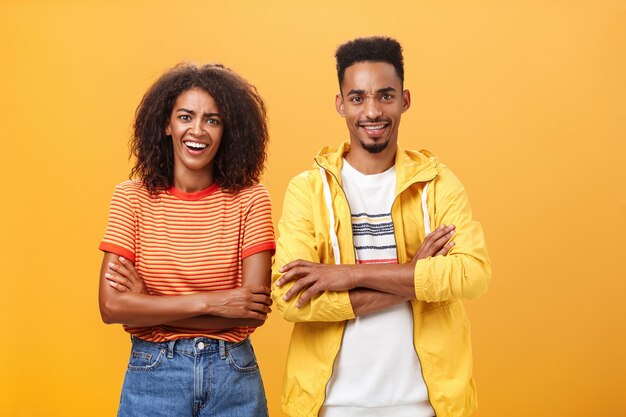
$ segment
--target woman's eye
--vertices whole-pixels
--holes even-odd
[[[184,121],[188,121],[192,119],[191,118],[189,115],[180,115],[179,118],[180,119]]]
[[[208,121],[206,121],[210,124],[217,125],[221,122],[217,119],[208,119]]]

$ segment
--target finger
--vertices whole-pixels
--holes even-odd
[[[129,280],[122,276],[111,273],[105,273],[105,278],[110,282],[115,282],[118,287],[121,286],[125,287],[128,291],[132,289],[132,284]]]
[[[296,303],[296,307],[299,308],[308,303],[311,298],[321,291],[316,285],[312,285],[306,290],[302,293],[300,297],[297,301]]]
[[[308,269],[306,266],[302,266],[298,265],[293,267],[289,270],[280,278],[274,283],[279,287],[289,282],[300,279],[308,274]]]
[[[120,263],[124,266],[133,277],[138,279],[139,278],[135,268],[133,262],[123,257],[119,257],[119,259]]]
[[[455,245],[454,241],[452,241],[447,244],[439,251],[433,256],[437,256],[442,255],[444,256],[448,254],[451,248]]]
[[[250,291],[254,294],[258,294],[269,295],[271,294],[271,290],[269,287],[265,286],[257,286],[253,287],[250,287]]]
[[[433,243],[441,237],[445,233],[446,225],[441,225],[430,233],[426,237],[420,246],[418,252],[420,252],[429,256],[433,254],[432,247]]]
[[[443,225],[441,225],[429,234],[427,236],[424,242],[428,242],[431,243],[437,240],[442,236],[446,234],[449,231],[447,226]]]
[[[287,292],[283,297],[283,300],[288,301],[303,290],[311,285],[312,283],[305,279],[297,280],[294,284]]]
[[[454,226],[448,226],[446,227],[440,227],[434,232],[430,234],[420,247],[420,252],[423,257],[433,256],[444,247],[445,244],[450,240],[454,233]]]
[[[279,272],[283,273],[286,272],[295,267],[302,266],[306,266],[311,264],[311,262],[299,259],[295,261],[293,261],[285,265],[281,268],[280,268]]]
[[[110,270],[111,270],[125,277],[127,277],[130,275],[128,269],[123,265],[119,263],[115,262],[110,262],[108,265]]]
[[[118,284],[117,282],[109,280],[108,282],[111,287],[120,292],[126,292],[127,290],[127,288],[122,285]]]
[[[246,311],[242,317],[240,318],[247,318],[259,320],[265,320],[267,316],[267,314],[261,313],[254,311]]]
[[[258,303],[254,303],[247,307],[249,311],[252,311],[258,313],[264,314],[268,314],[271,310],[267,305]]]
[[[272,300],[269,296],[263,295],[255,295],[251,298],[254,303],[258,303],[266,305],[268,305],[268,306],[272,304]]]
[[[452,238],[454,234],[454,231],[449,231],[449,232],[440,237],[435,241],[433,243],[431,247],[433,254],[437,252],[443,248]]]

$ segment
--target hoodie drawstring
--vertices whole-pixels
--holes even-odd
[[[425,236],[428,236],[431,232],[430,218],[428,213],[427,196],[428,187],[429,183],[427,182],[426,182],[423,189],[421,198],[422,202],[423,217],[424,225]]]
[[[330,223],[329,230],[335,263],[337,265],[341,264],[341,260],[337,234],[335,232],[334,228],[335,220],[330,191],[329,185],[327,179],[325,170],[321,166],[319,169],[323,181],[325,202],[329,213],[329,219]]]

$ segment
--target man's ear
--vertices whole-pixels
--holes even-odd
[[[410,107],[411,99],[410,95],[410,91],[408,89],[404,89],[402,93],[402,112],[403,112],[407,111]]]
[[[336,106],[336,110],[339,115],[345,118],[344,101],[342,96],[339,92],[336,96],[336,103],[335,101]]]

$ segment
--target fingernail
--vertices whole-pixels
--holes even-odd
[[[285,301],[289,300],[288,299],[287,295],[283,295],[282,299]]]
[[[283,284],[282,283],[280,280],[277,280],[275,283],[276,286],[279,287]]]
[[[280,273],[284,272],[284,266],[280,268],[279,271],[280,272],[282,272]]]
[[[123,257],[119,257],[120,262],[124,262],[125,260],[125,258]]]
[[[111,286],[115,287],[116,285],[117,284],[113,281],[108,281],[110,286]]]
[[[111,268],[114,268],[115,266],[115,264],[114,263],[110,263],[107,265]]]
[[[113,276],[109,273],[105,273],[105,277],[110,278]]]

